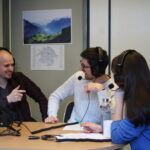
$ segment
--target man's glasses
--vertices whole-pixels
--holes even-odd
[[[92,67],[88,66],[87,66],[80,61],[80,64],[83,69],[87,69]]]

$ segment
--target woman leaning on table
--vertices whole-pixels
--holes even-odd
[[[112,60],[112,71],[114,75],[115,82],[119,85],[119,89],[116,92],[116,97],[115,95],[116,102],[116,106],[112,124],[111,125],[111,134],[112,142],[117,144],[130,143],[131,149],[134,150],[149,150],[150,144],[150,71],[148,67],[147,63],[145,59],[140,53],[135,50],[126,50]],[[89,123],[83,123],[82,126],[85,126],[89,128],[86,128],[85,132],[101,132],[101,128],[97,124]],[[126,117],[124,120],[122,117],[123,107],[124,103],[126,106]]]

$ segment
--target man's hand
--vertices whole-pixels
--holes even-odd
[[[87,83],[84,87],[84,91],[87,93],[90,93],[92,91],[99,91],[104,89],[104,88],[103,84],[90,82],[91,83]]]
[[[26,92],[25,90],[20,90],[19,87],[20,89],[20,85],[19,85],[13,90],[12,91],[7,97],[7,99],[8,103],[12,103],[17,102],[22,100],[23,94],[23,93],[27,93]]]
[[[57,123],[59,121],[57,117],[51,116],[50,116],[45,119],[45,123]]]

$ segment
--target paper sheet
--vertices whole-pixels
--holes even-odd
[[[77,124],[73,125],[69,125],[64,127],[63,130],[67,130],[78,131],[82,131],[84,129],[79,125],[81,124]]]
[[[64,70],[64,45],[51,45],[45,44],[41,45],[40,44],[36,45],[31,45],[31,70]]]

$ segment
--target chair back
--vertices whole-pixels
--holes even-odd
[[[67,122],[69,119],[71,115],[73,108],[74,104],[73,100],[72,102],[68,103],[65,110],[64,115],[64,122]]]

